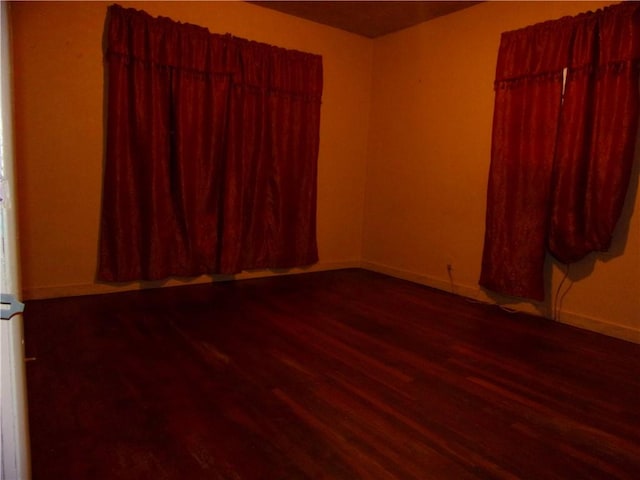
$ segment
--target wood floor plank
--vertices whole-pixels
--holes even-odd
[[[636,479],[640,472],[640,346],[524,314],[510,314],[494,307],[375,273],[357,269],[113,294],[27,302],[25,317],[28,393],[34,479],[141,479],[462,479]]]

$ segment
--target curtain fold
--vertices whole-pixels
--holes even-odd
[[[281,268],[312,264],[318,260],[315,226],[317,162],[322,81],[322,57],[223,35],[211,34],[207,29],[162,18],[154,18],[144,12],[113,5],[108,10],[106,62],[108,73],[107,141],[104,175],[98,278],[107,281],[153,280],[174,276],[193,276],[208,273],[232,273],[251,268]]]
[[[551,178],[562,91],[562,70],[567,61],[571,36],[566,33],[558,37],[554,23],[545,23],[522,30],[503,34],[498,57],[495,87],[492,152],[488,189],[486,226],[480,285],[503,294],[540,300],[544,298],[543,273],[541,266],[545,257],[547,213],[549,208]]]
[[[317,261],[317,252],[315,223],[309,220],[315,218],[317,169],[315,159],[318,153],[320,104],[318,100],[322,90],[320,63],[310,64],[305,54],[276,49],[269,54],[265,45],[247,41],[238,42],[237,62],[245,68],[237,70],[233,77],[233,91],[230,97],[229,153],[226,165],[223,216],[223,240],[222,271],[235,271],[252,268],[279,267],[290,267]],[[255,244],[255,248],[246,248],[251,243]]]
[[[497,63],[491,164],[488,187],[486,226],[480,285],[502,294],[540,300],[545,298],[543,275],[546,248],[563,263],[575,262],[594,250],[606,250],[623,205],[631,171],[638,120],[639,5],[630,3],[612,6],[598,11],[547,22],[503,34]],[[562,76],[566,67],[567,71],[566,86],[562,96]]]
[[[619,7],[606,9],[599,15],[587,14],[576,18],[571,62],[568,69],[565,100],[562,111],[558,148],[556,159],[549,241],[550,252],[561,262],[568,263],[577,261],[593,251],[606,251],[624,203],[632,167],[639,113],[639,73],[637,61],[640,57],[640,10],[637,5],[624,4]]]

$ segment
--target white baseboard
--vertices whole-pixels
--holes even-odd
[[[451,284],[443,279],[441,279],[430,276],[392,267],[379,263],[367,261],[362,261],[360,266],[364,269],[369,270],[405,280],[435,288],[441,290],[451,292]]]
[[[438,289],[486,303],[497,304],[496,300],[489,296],[477,286],[472,286],[456,284],[452,285],[448,280],[401,269],[370,261],[361,262],[362,268]],[[640,329],[616,324],[603,320],[564,310],[560,310],[558,317],[559,322],[624,340],[640,344]],[[538,316],[550,317],[548,309],[541,304],[535,304],[527,302],[513,304],[509,302],[509,308]]]
[[[22,296],[24,300],[32,300],[52,298],[103,294],[154,288],[203,284],[220,281],[239,280],[284,275],[289,275],[350,268],[360,268],[360,261],[356,260],[332,262],[319,263],[308,267],[277,270],[268,270],[270,269],[242,272],[235,275],[205,275],[197,277],[181,279],[175,278],[159,281],[116,283],[95,283],[62,285],[28,288],[23,289]]]
[[[306,268],[298,268],[278,270],[259,270],[230,275],[203,276],[187,279],[171,279],[155,282],[132,282],[124,284],[93,283],[87,284],[61,285],[23,289],[23,299],[28,300],[111,293],[152,288],[203,284],[219,281],[236,280],[305,273],[352,268],[361,268],[384,274],[452,293],[486,303],[497,304],[496,300],[489,296],[477,286],[462,285],[458,283],[451,284],[450,280],[401,269],[370,261],[349,260],[349,261],[319,263]],[[630,327],[611,323],[604,320],[590,317],[561,309],[558,316],[559,322],[640,344],[640,330]],[[510,303],[508,307],[522,312],[542,316],[549,317],[549,312],[540,304],[524,302],[514,304]]]
[[[640,329],[635,329],[631,327],[611,323],[603,320],[590,317],[561,309],[558,320],[559,321],[566,324],[593,331],[602,334],[640,344]]]

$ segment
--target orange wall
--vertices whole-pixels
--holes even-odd
[[[103,153],[103,88],[102,39],[106,9],[112,2],[17,2],[11,4],[14,63],[14,80],[16,151],[23,289],[25,298],[35,298],[106,291],[112,288],[95,283]],[[142,9],[155,16],[159,15],[208,27],[212,32],[225,33],[290,48],[321,54],[324,62],[324,91],[321,118],[318,199],[318,238],[321,262],[315,269],[357,265],[360,259],[371,76],[372,42],[364,38],[242,2],[130,2],[123,5]]]
[[[454,291],[475,298],[492,301],[478,287],[484,233],[485,201],[489,165],[494,93],[492,87],[501,32],[601,7],[604,3],[582,2],[488,2],[376,40],[374,45],[373,88],[365,209],[363,257],[365,266],[448,290],[451,286],[446,264],[453,264]],[[626,208],[614,245],[615,256],[595,255],[572,267],[572,279],[577,280],[564,299],[561,320],[640,341],[640,200],[636,194],[638,173],[637,167]],[[550,316],[552,300],[551,295],[544,304],[519,304],[518,308]],[[563,274],[550,261],[547,266],[551,291],[555,291]],[[506,298],[496,298],[499,303],[508,302]]]
[[[494,74],[500,33],[545,20],[597,8],[606,3],[582,2],[487,2],[373,41],[241,2],[140,2],[124,4],[147,12],[276,45],[323,54],[325,73],[319,166],[318,233],[321,262],[316,269],[360,265],[479,299],[504,303],[507,299],[487,297],[477,286],[483,242],[486,186],[489,166]],[[103,93],[102,36],[107,2],[18,2],[11,4],[14,54],[16,151],[23,285],[26,298],[111,291],[112,287],[94,283],[97,246],[103,150]],[[613,255],[596,255],[572,267],[571,279],[577,280],[563,301],[561,321],[640,341],[640,198],[637,194],[638,161],[620,229],[614,242]],[[551,316],[552,296],[543,304],[517,303],[516,308]],[[557,266],[548,261],[550,292],[555,292],[562,275]],[[453,264],[453,286],[446,270],[447,263]]]

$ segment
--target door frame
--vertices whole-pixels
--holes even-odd
[[[0,480],[27,480],[31,478],[25,367],[22,315],[18,314],[7,320],[0,320],[0,452],[1,461]],[[1,151],[2,172],[5,182],[5,199],[0,207],[0,268],[0,288],[3,293],[13,294],[16,298],[20,298],[20,291],[15,188],[14,173],[12,111],[10,24],[9,20],[10,10],[8,2],[1,1],[0,6],[0,72],[1,138],[0,147]]]

